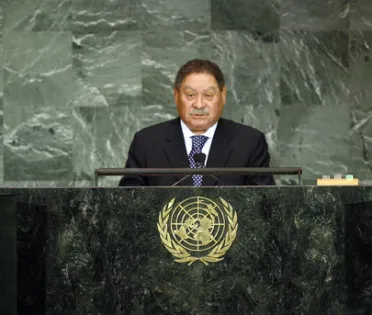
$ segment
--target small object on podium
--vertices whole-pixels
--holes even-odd
[[[358,186],[359,184],[359,180],[352,175],[346,175],[343,179],[342,175],[336,174],[333,179],[329,176],[324,175],[321,179],[317,179],[317,185],[320,186]]]

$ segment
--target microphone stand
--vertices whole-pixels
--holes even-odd
[[[198,154],[194,154],[194,158],[195,164],[197,167],[201,168],[205,167],[204,162],[205,164],[206,155],[203,153],[196,153]],[[209,174],[205,176],[210,176],[223,186],[225,186],[225,185],[222,181],[212,174]]]
[[[170,186],[172,187],[177,185],[185,180],[191,176],[189,175],[187,175],[184,177],[183,178],[172,185]]]
[[[225,186],[225,185],[222,181],[212,174],[207,174],[209,175],[203,175],[206,176],[210,176],[214,179],[221,184],[223,185],[221,186]],[[199,168],[203,168],[204,167],[203,163],[197,162],[195,163],[200,165]]]
[[[188,175],[184,177],[183,178],[172,185],[171,186],[171,187],[176,186],[191,176],[189,175]],[[213,178],[223,186],[225,186],[225,184],[219,179],[215,176],[211,174],[210,173],[209,176],[211,176]],[[204,176],[208,176],[208,175],[204,175]]]
[[[215,179],[215,180],[221,184],[223,185],[221,186],[225,186],[225,184],[219,179],[215,176],[211,174],[208,176],[210,176]]]
[[[204,167],[204,163],[206,156],[205,154],[201,153],[197,154],[195,154],[194,157],[195,164],[197,168],[202,168]],[[210,176],[223,186],[225,186],[225,185],[222,181],[212,174],[204,175],[205,176]],[[170,187],[172,187],[177,185],[185,180],[191,176],[189,175],[187,175],[180,180],[175,183]]]

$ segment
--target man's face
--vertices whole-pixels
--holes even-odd
[[[221,92],[213,75],[206,73],[194,73],[187,76],[182,83],[179,92],[176,88],[174,91],[174,96],[178,111],[181,118],[191,131],[197,134],[201,134],[216,123],[220,117],[222,113],[226,98],[226,90],[225,86]]]

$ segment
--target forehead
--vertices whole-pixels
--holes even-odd
[[[218,84],[214,76],[208,73],[193,73],[187,76],[186,76],[181,85],[182,88],[189,87],[195,89],[203,89],[212,88],[210,87],[218,88]]]

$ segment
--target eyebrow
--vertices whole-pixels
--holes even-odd
[[[203,91],[212,90],[216,91],[218,89],[216,87],[212,86],[209,87]],[[194,91],[196,90],[194,89],[190,86],[187,85],[183,88],[186,89],[190,89]]]

